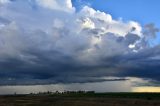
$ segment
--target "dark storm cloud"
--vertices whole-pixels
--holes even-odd
[[[48,84],[59,83],[81,83],[90,82],[113,81],[127,80],[126,77],[135,77],[146,78],[158,81],[160,80],[158,76],[159,74],[158,68],[160,68],[160,46],[149,47],[149,40],[155,38],[155,35],[158,30],[153,24],[146,25],[143,29],[137,22],[130,21],[127,23],[117,20],[112,19],[111,15],[98,11],[86,6],[79,12],[75,12],[70,0],[67,0],[61,4],[62,1],[55,1],[55,4],[52,0],[47,2],[43,0],[28,1],[14,0],[14,3],[6,1],[6,2],[0,0],[1,5],[0,10],[0,80],[0,84],[3,85]],[[38,8],[33,8],[32,6],[36,6]],[[61,8],[61,6],[65,8],[65,10]]]
[[[160,72],[159,70],[160,66],[160,46],[156,46],[156,47],[145,49],[147,50],[142,50],[142,51],[138,53],[133,55],[130,55],[126,58],[128,59],[122,60],[125,61],[127,63],[126,66],[127,68],[128,66],[128,68],[124,75],[139,77],[144,78],[148,78],[156,80],[158,80],[159,82],[160,78],[159,76]]]
[[[119,56],[108,59],[110,58],[108,58],[101,63],[95,66],[82,65],[81,63],[78,63],[74,60],[72,58],[63,56],[58,53],[54,53],[54,56],[56,56],[55,60],[45,57],[49,54],[44,54],[44,56],[43,56],[39,54],[35,54],[39,59],[34,61],[37,61],[37,66],[35,65],[26,64],[25,62],[12,59],[5,62],[1,63],[1,70],[0,74],[1,78],[1,82],[0,83],[3,85],[9,84],[13,85],[18,84],[41,84],[62,83],[78,83],[93,82],[106,81],[110,81],[125,80],[124,77],[135,77],[146,78],[158,81],[160,81],[159,75],[160,61],[159,59],[151,59],[156,55],[153,53],[148,53],[150,50],[146,51],[143,51],[144,56],[141,56],[141,54],[135,54],[127,56]],[[109,77],[111,76],[118,77],[122,77],[119,79],[109,79],[111,80],[100,78],[103,77]],[[157,55],[159,55],[157,49],[160,47],[157,47],[153,49],[152,48],[152,52],[156,52]]]

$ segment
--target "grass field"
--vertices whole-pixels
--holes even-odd
[[[71,93],[67,94],[39,94],[21,95],[10,95],[0,96],[0,106],[160,106],[160,93]]]

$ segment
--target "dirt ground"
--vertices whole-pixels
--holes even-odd
[[[143,99],[125,98],[118,98],[100,97],[63,97],[45,96],[0,96],[0,106],[160,106],[160,102],[157,98],[157,100],[147,99]]]

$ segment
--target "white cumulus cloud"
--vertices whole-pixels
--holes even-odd
[[[94,59],[98,59],[98,60],[102,58],[116,55],[125,54],[131,51],[136,48],[137,42],[141,39],[137,39],[138,37],[142,37],[142,28],[138,22],[131,21],[125,22],[121,20],[114,20],[111,15],[92,8],[85,5],[79,12],[76,12],[71,14],[69,13],[74,11],[71,0],[36,0],[36,2],[31,1],[26,2],[15,0],[14,3],[10,3],[8,7],[2,8],[0,16],[14,23],[18,26],[20,31],[22,35],[18,35],[24,43],[26,43],[21,45],[26,45],[34,50],[36,49],[43,50],[46,52],[50,52],[52,50],[56,50],[79,60],[91,61]],[[7,42],[14,51],[19,51],[21,55],[19,48],[13,47],[18,45],[14,45],[10,42],[10,38],[6,39],[2,42]],[[33,2],[37,6],[38,9],[32,8]],[[8,31],[7,33],[12,33],[13,29]],[[45,7],[43,8],[38,8],[39,6]],[[5,34],[1,34],[1,36],[5,36]],[[127,36],[134,34],[134,36]],[[19,42],[18,40],[13,42]],[[17,35],[13,33],[16,37]],[[9,46],[5,48],[6,50]],[[28,49],[27,47],[23,49]],[[17,8],[19,11],[17,12]]]
[[[72,4],[71,0],[36,0],[38,4],[46,8],[60,10],[68,12],[74,12],[75,9],[72,5]]]

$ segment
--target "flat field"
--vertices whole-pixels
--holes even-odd
[[[74,94],[39,94],[21,95],[10,95],[0,96],[0,106],[160,106],[160,93],[100,93],[82,94],[76,94],[72,93]]]

